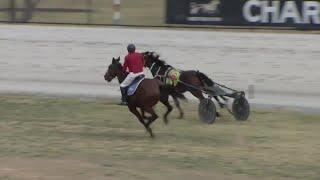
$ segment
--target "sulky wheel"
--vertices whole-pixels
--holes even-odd
[[[214,103],[211,99],[206,98],[206,99],[201,100],[198,109],[198,111],[201,122],[202,120],[205,123],[210,124],[214,123],[214,122],[216,118],[216,107]]]
[[[246,121],[248,118],[250,114],[250,106],[247,100],[244,95],[239,95],[241,96],[236,97],[234,101],[232,106],[232,110],[233,116],[234,116],[236,120],[241,121]]]

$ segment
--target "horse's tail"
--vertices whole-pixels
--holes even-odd
[[[214,84],[214,83],[208,76],[201,72],[197,71],[197,75],[200,80],[207,86],[213,86]]]

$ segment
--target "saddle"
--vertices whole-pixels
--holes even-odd
[[[127,88],[128,88],[127,90],[127,94],[128,96],[132,96],[135,92],[139,86],[141,82],[145,79],[145,75],[140,75],[136,77]]]

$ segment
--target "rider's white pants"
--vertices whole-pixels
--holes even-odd
[[[138,73],[129,73],[125,79],[120,85],[120,87],[124,88],[125,87],[129,86],[134,79],[138,76],[143,74],[145,73],[142,72]]]

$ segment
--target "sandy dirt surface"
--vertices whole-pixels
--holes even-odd
[[[103,76],[113,56],[119,56],[123,58],[126,52],[125,46],[131,42],[135,43],[140,51],[149,50],[157,51],[170,64],[181,69],[190,69],[201,70],[218,82],[237,89],[247,91],[249,85],[254,86],[255,93],[250,99],[251,103],[260,104],[320,108],[320,71],[320,63],[319,59],[320,53],[320,36],[313,34],[246,33],[205,31],[138,29],[116,28],[41,26],[11,25],[0,25],[0,91],[4,93],[37,93],[60,95],[72,95],[102,97],[119,96],[117,80],[107,85],[104,81]]]

